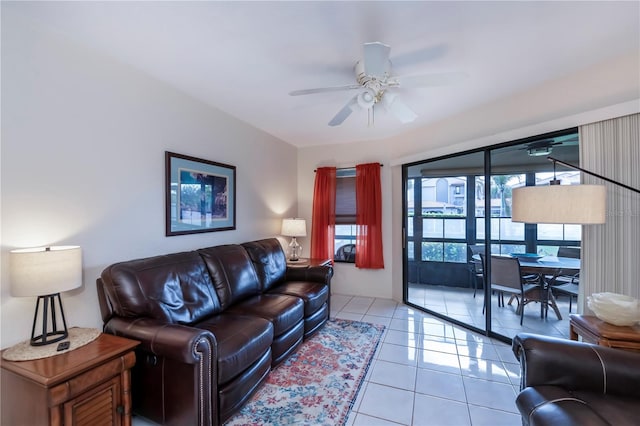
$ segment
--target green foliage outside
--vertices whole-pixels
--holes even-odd
[[[422,261],[451,262],[466,262],[466,243],[450,243],[428,242],[422,242]]]

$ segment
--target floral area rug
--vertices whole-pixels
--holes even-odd
[[[296,353],[291,356],[270,373],[265,383],[238,413],[227,422],[224,426],[255,425],[344,425],[365,376],[383,332],[384,326],[355,321],[335,319],[328,321],[322,329],[311,338],[303,343]]]

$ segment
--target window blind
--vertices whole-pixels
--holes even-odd
[[[337,177],[336,182],[336,194],[335,217],[335,224],[356,224],[356,195],[355,197],[356,180],[355,176],[349,176],[347,177]]]

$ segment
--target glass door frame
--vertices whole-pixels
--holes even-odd
[[[470,330],[507,343],[511,343],[511,338],[494,332],[491,327],[492,310],[490,285],[483,285],[485,316],[485,330],[481,329],[472,325],[419,305],[409,300],[409,269],[408,244],[408,202],[407,198],[408,190],[408,169],[412,166],[429,163],[476,153],[483,153],[484,159],[483,169],[484,173],[484,208],[485,214],[484,227],[485,237],[484,241],[485,253],[491,253],[492,237],[491,230],[491,185],[492,169],[491,162],[492,152],[501,148],[522,145],[538,140],[566,135],[579,132],[577,128],[570,128],[544,134],[457,153],[426,160],[409,163],[402,165],[402,213],[403,269],[402,273],[403,279],[403,303],[411,307],[428,313],[434,316]],[[484,265],[484,280],[485,284],[491,271],[491,261]],[[417,250],[415,246],[416,235],[415,228],[413,233],[414,245],[414,261]],[[469,202],[467,198],[467,223],[469,220]],[[475,222],[475,207],[472,214]],[[414,216],[418,207],[414,205]],[[525,244],[527,244],[526,235],[525,236]]]

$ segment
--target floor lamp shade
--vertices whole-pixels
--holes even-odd
[[[61,301],[60,293],[78,288],[82,285],[82,255],[81,248],[77,246],[56,246],[27,249],[14,250],[10,252],[10,270],[11,292],[13,296],[38,296],[31,335],[31,345],[38,346],[53,343],[66,338],[68,334]],[[39,316],[41,317],[42,333],[35,337],[37,320]],[[58,328],[58,315],[62,323],[62,328]],[[39,310],[42,301],[42,314],[39,315]]]
[[[605,223],[606,209],[606,196],[605,187],[601,185],[550,185],[546,186],[531,186],[516,188],[512,190],[512,222],[552,224],[600,224]]]

